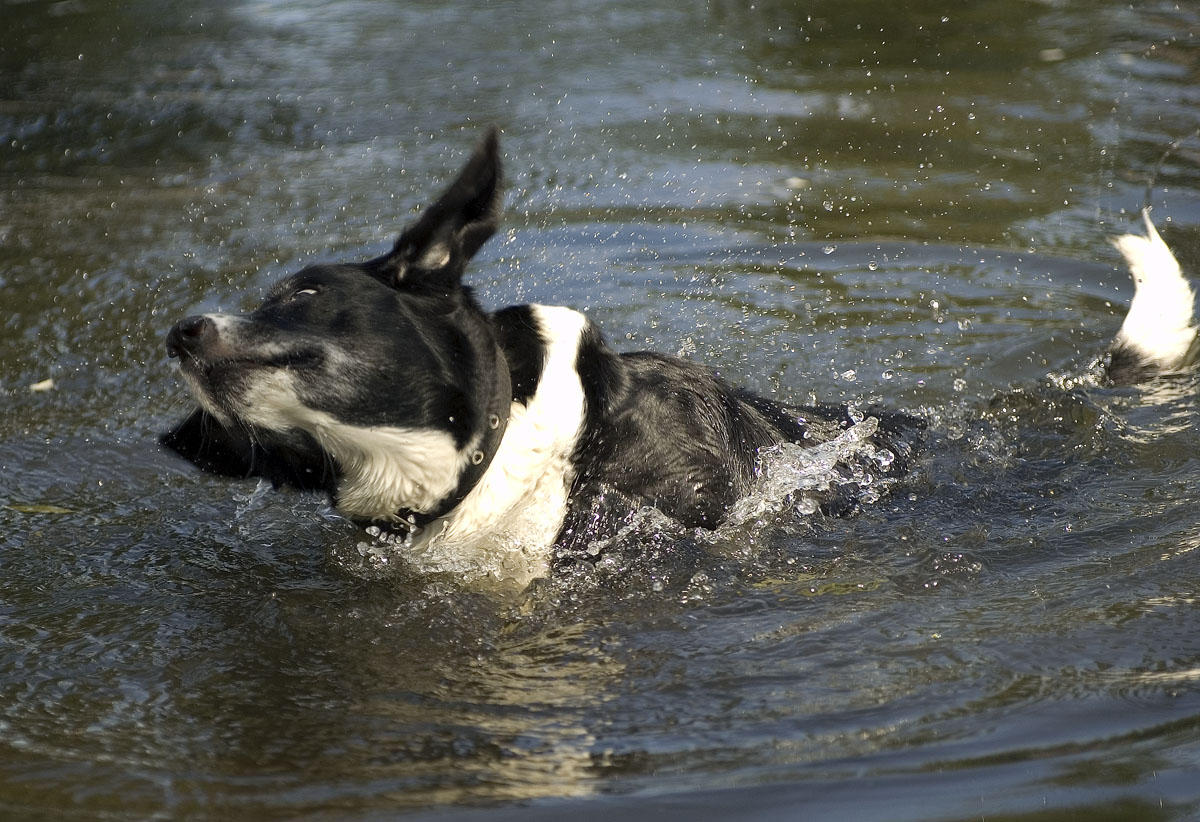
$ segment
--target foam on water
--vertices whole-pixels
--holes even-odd
[[[814,515],[834,496],[846,494],[855,502],[868,503],[878,500],[882,492],[880,485],[887,481],[883,476],[897,458],[892,451],[872,441],[880,426],[876,417],[867,417],[851,425],[835,437],[817,445],[784,443],[759,451],[759,479],[753,491],[733,506],[727,521],[728,525],[739,525],[775,516],[790,505],[798,515]]]
[[[523,587],[534,579],[545,575],[549,569],[549,553],[548,548],[557,532],[561,518],[551,513],[560,510],[556,505],[548,508],[532,505],[524,509],[512,511],[504,517],[503,526],[495,533],[479,539],[450,539],[437,534],[427,541],[388,533],[372,526],[366,533],[371,539],[357,543],[358,554],[377,570],[397,566],[420,573],[447,573],[468,584],[498,584],[508,587]]]

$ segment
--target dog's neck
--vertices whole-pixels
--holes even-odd
[[[372,525],[389,532],[402,535],[416,534],[433,522],[452,513],[478,484],[492,463],[506,432],[513,400],[511,375],[504,353],[498,349],[495,361],[495,377],[490,398],[484,410],[483,426],[479,435],[467,448],[465,466],[460,472],[457,484],[452,491],[433,506],[424,510],[402,507],[385,519],[375,519],[363,524]]]

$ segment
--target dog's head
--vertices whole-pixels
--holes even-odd
[[[402,233],[389,253],[365,262],[310,266],[276,283],[260,306],[248,314],[207,314],[188,317],[171,328],[166,343],[200,409],[165,437],[163,442],[204,469],[231,475],[263,475],[275,482],[330,491],[343,513],[360,520],[390,519],[399,513],[434,513],[462,489],[462,480],[494,452],[498,415],[506,418],[511,396],[506,369],[487,318],[460,282],[465,266],[496,228],[502,199],[497,135],[491,131],[449,188]]]

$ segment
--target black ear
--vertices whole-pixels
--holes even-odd
[[[375,262],[377,275],[392,285],[431,285],[438,288],[448,288],[457,284],[467,263],[497,228],[502,204],[502,167],[499,154],[498,131],[492,127],[454,181],[435,202],[424,209],[416,223],[402,233],[391,252]]]
[[[285,486],[303,490],[323,490],[332,492],[336,482],[332,464],[309,435],[297,432],[287,439],[272,443],[269,451],[255,442],[249,432],[226,428],[206,411],[197,408],[187,418],[159,438],[161,444],[206,472],[221,476],[237,478],[263,477],[277,487]]]
[[[248,436],[229,431],[207,412],[197,408],[187,418],[159,438],[160,443],[204,471],[222,476],[241,478],[254,476],[254,447]]]

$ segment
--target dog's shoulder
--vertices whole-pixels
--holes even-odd
[[[802,429],[773,404],[734,389],[709,367],[683,359],[651,352],[616,353],[602,344],[585,343],[581,349],[580,370],[588,403],[585,424],[576,455],[577,479],[573,494],[585,508],[592,505],[588,498],[598,496],[654,506],[687,525],[714,527],[730,503],[749,488],[754,476],[755,454],[759,448],[801,435]]]

